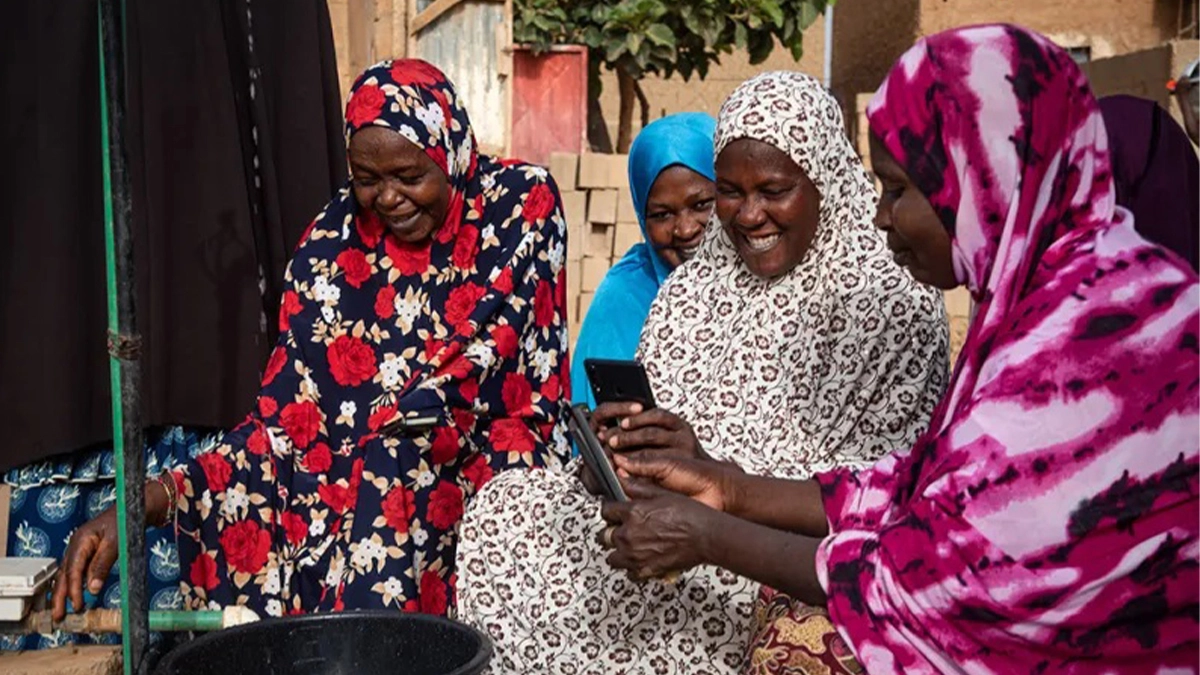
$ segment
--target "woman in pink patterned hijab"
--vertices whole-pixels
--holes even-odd
[[[950,386],[927,431],[910,450],[904,448],[865,470],[834,469],[811,482],[756,478],[699,462],[615,459],[620,468],[695,499],[672,496],[605,506],[614,563],[644,578],[694,562],[663,554],[685,529],[704,539],[705,560],[771,585],[805,604],[827,606],[833,626],[868,673],[1195,673],[1200,588],[1200,398],[1197,276],[1188,264],[1136,235],[1130,212],[1115,206],[1105,127],[1084,76],[1066,53],[1038,34],[1008,25],[957,29],[922,40],[901,58],[868,108],[874,165],[884,189],[876,221],[899,262],[923,282],[947,288],[966,284],[978,306]],[[841,643],[798,641],[781,628],[766,626],[753,646],[749,668],[756,673],[808,673],[805,660]]]

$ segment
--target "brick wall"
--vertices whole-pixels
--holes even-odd
[[[627,180],[627,156],[586,153],[582,155],[555,153],[551,156],[550,171],[561,191],[568,230],[567,271],[568,322],[572,344],[597,288],[611,265],[642,239]]]

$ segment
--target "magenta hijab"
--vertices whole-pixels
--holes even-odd
[[[1008,24],[951,30],[922,40],[901,57],[868,107],[869,126],[931,202],[952,237],[955,272],[979,304],[949,388],[927,431],[910,451],[897,453],[862,472],[839,471],[820,476],[832,532],[819,549],[817,565],[834,623],[869,673],[1090,673],[1195,672],[1200,556],[1200,379],[1200,290],[1190,265],[1136,235],[1129,212],[1115,205],[1105,128],[1085,77],[1067,53],[1038,34]]]

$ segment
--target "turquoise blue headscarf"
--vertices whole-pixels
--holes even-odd
[[[596,292],[584,321],[574,350],[571,372],[572,401],[595,405],[583,366],[584,359],[591,358],[632,359],[636,351],[642,328],[659,288],[672,270],[649,243],[645,221],[645,208],[651,188],[660,173],[671,166],[682,165],[714,181],[713,140],[716,122],[711,116],[703,113],[682,113],[662,118],[646,126],[633,141],[629,158],[629,179],[635,210],[641,226],[644,242],[634,246],[609,270]]]

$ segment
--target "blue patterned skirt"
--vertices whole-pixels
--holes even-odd
[[[2,479],[12,488],[7,555],[21,557],[49,557],[61,560],[73,531],[115,503],[115,456],[111,446],[100,446],[39,462],[9,471]],[[148,587],[151,609],[176,609],[181,607],[179,588],[179,560],[174,536],[169,528],[153,528],[147,531]],[[153,476],[187,461],[219,441],[219,434],[204,430],[172,427],[148,431],[145,455],[147,476]],[[0,650],[32,650],[72,644],[118,644],[119,636],[70,635],[57,632],[51,635],[17,636],[0,634]],[[108,608],[120,607],[120,589],[115,566],[99,596],[99,605]]]

